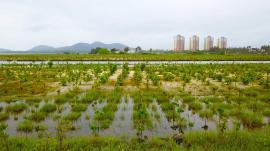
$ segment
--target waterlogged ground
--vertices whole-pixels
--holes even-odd
[[[99,135],[106,136],[126,136],[131,137],[136,135],[136,130],[134,127],[132,119],[133,109],[134,100],[130,97],[122,97],[120,102],[117,105],[117,111],[115,112],[113,121],[109,128],[104,129],[99,131]],[[153,122],[153,126],[143,132],[143,136],[170,136],[178,132],[178,129],[173,129],[172,126],[175,126],[174,122],[167,119],[165,114],[160,106],[154,99],[149,105],[149,108],[146,110],[149,112],[151,121]],[[8,119],[4,122],[8,125],[7,132],[8,134],[13,136],[20,135],[25,135],[27,134],[17,130],[18,124],[22,122],[27,117],[33,113],[39,110],[46,104],[52,104],[55,102],[53,100],[44,102],[46,101],[42,101],[34,104],[26,101],[18,101],[9,103],[1,102],[0,106],[4,108],[16,104],[27,104],[27,109],[21,113],[15,114],[10,114]],[[94,119],[94,115],[96,111],[101,110],[108,103],[105,101],[95,101],[92,103],[87,105],[86,111],[82,112],[79,118],[72,123],[75,129],[68,131],[66,135],[73,136],[82,136],[93,135],[93,131],[91,130],[90,126]],[[40,122],[33,122],[37,125],[45,125],[47,130],[45,130],[53,135],[57,134],[56,133],[56,129],[58,121],[52,117],[59,114],[62,118],[69,113],[71,113],[72,108],[70,103],[65,103],[57,106],[57,108],[61,108],[61,110],[57,110],[49,114],[45,119]],[[198,131],[203,130],[203,126],[205,125],[205,121],[196,113],[188,109],[188,106],[184,106],[184,111],[175,116],[181,117],[186,119],[194,125],[187,125],[183,127],[184,132],[191,131]],[[218,115],[214,115],[211,120],[207,120],[208,130],[216,130],[219,118]],[[228,130],[233,128],[233,118],[228,118],[227,122]],[[38,133],[34,130],[32,132],[26,133],[29,135],[37,136]],[[265,116],[264,121],[265,125],[269,124],[269,118]],[[181,99],[177,101],[180,107],[182,103]],[[154,112],[151,106],[157,106]],[[240,126],[243,128],[243,125]]]
[[[140,135],[144,137],[159,136],[171,136],[180,132],[212,130],[245,129],[260,129],[270,124],[269,81],[270,64],[240,64],[174,65],[162,64],[158,65],[140,64],[130,66],[126,64],[120,66],[115,64],[89,65],[85,64],[57,65],[42,64],[30,65],[2,65],[0,72],[0,122],[8,125],[6,132],[11,136],[24,135],[38,136],[42,132],[48,132],[55,136],[59,131],[59,125],[64,126],[63,121],[68,122],[67,128],[62,128],[68,136],[86,136],[90,135],[115,136],[125,136],[129,137]]]

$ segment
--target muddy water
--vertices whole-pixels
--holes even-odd
[[[99,135],[109,136],[107,135],[122,136],[126,136],[128,137],[136,135],[136,131],[133,127],[132,115],[133,113],[133,107],[134,103],[132,98],[128,98],[126,101],[124,96],[118,104],[118,109],[115,113],[114,119],[110,127],[107,129],[100,131]],[[174,130],[170,127],[174,124],[170,121],[168,121],[166,117],[159,104],[155,101],[153,101],[147,110],[151,116],[151,120],[153,123],[153,128],[144,131],[143,134],[146,136],[166,136],[171,135],[177,132],[177,130]],[[67,132],[67,136],[78,136],[89,135],[93,134],[89,127],[89,125],[93,120],[95,110],[101,109],[108,103],[105,101],[96,101],[88,105],[87,111],[81,113],[81,117],[73,124],[77,128],[76,130]],[[26,135],[26,134],[17,131],[17,125],[27,116],[31,114],[31,110],[37,110],[41,108],[46,102],[42,101],[37,105],[31,104],[28,103],[28,109],[17,115],[10,114],[9,119],[5,121],[8,125],[7,132],[10,135]],[[200,118],[198,114],[195,114],[188,110],[188,106],[185,106],[184,111],[178,115],[189,121],[194,123],[194,125],[185,127],[183,131],[192,131],[201,130],[204,125],[204,120]],[[52,132],[50,133],[55,137],[57,121],[52,118],[55,114],[60,114],[62,118],[67,114],[71,112],[71,103],[66,103],[61,105],[63,110],[60,112],[56,111],[48,116],[42,123],[47,126],[47,131]],[[213,130],[217,128],[218,116],[215,115],[211,120],[207,120],[208,129]],[[5,108],[7,105],[11,105],[20,102],[25,102],[23,101],[16,101],[8,104],[4,102],[1,102],[0,105]],[[227,123],[229,129],[233,128],[233,119],[228,119],[228,125]],[[33,131],[33,133],[27,135],[33,135],[37,137],[37,133]],[[150,106],[154,106],[152,105],[156,106],[155,112]],[[270,119],[266,118],[264,120],[267,124]],[[181,99],[177,102],[181,107]],[[19,119],[15,119],[16,116]],[[157,114],[159,115],[157,119]]]
[[[155,114],[154,112],[153,110],[150,110],[150,114],[151,113],[154,125],[154,128],[152,130],[148,130],[146,133],[146,134],[152,136],[150,135],[161,136],[171,135],[177,132],[171,128],[172,122],[168,121],[164,112],[162,112],[162,110],[159,104],[155,101],[151,104],[157,107],[157,110]],[[157,114],[161,117],[159,119],[153,116],[156,116],[154,115]]]
[[[131,98],[128,98],[128,100],[125,100],[123,97],[121,101],[118,105],[118,109],[115,114],[114,120],[112,124],[109,129],[104,130],[99,134],[103,135],[107,135],[124,136],[134,136],[136,132],[134,128],[133,130],[132,118],[133,108],[133,102]]]

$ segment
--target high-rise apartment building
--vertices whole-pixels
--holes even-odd
[[[190,50],[199,50],[199,37],[197,35],[193,35],[190,39]]]
[[[174,37],[174,51],[181,51],[185,50],[185,38],[183,36],[179,35],[178,35]]]
[[[227,47],[227,38],[223,37],[220,37],[218,40],[218,45],[217,43],[218,48],[222,49],[226,49]]]
[[[214,38],[210,36],[207,36],[204,40],[204,50],[209,50],[214,47]]]

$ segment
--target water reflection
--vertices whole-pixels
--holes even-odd
[[[128,98],[122,97],[121,101],[118,104],[118,108],[114,115],[114,119],[112,123],[108,129],[101,130],[99,134],[102,135],[127,136],[127,137],[136,135],[136,131],[133,126],[132,116],[134,103],[132,98]],[[154,125],[152,129],[145,130],[143,133],[147,136],[166,136],[171,135],[177,132],[177,130],[174,130],[170,127],[174,124],[167,119],[165,114],[162,110],[161,106],[154,100],[147,109],[151,116],[151,119]],[[81,136],[86,135],[93,134],[89,128],[89,124],[93,121],[94,115],[96,110],[102,109],[108,103],[105,101],[95,101],[87,105],[87,110],[84,112],[82,112],[80,118],[73,124],[78,128],[74,130],[67,132],[67,136],[74,136],[78,135]],[[5,121],[8,125],[7,132],[10,135],[25,135],[22,133],[17,131],[17,125],[33,112],[32,110],[37,111],[47,102],[44,101],[38,102],[38,105],[33,105],[36,103],[25,103],[28,101],[21,101],[8,103],[4,102],[0,102],[0,106],[4,108],[9,105],[12,105],[16,103],[23,103],[28,104],[28,108],[18,115],[10,113],[9,118]],[[47,131],[51,132],[53,136],[55,136],[56,130],[57,121],[53,117],[58,114],[63,117],[72,111],[71,103],[66,103],[61,105],[57,105],[57,109],[61,106],[62,110],[58,110],[53,113],[49,114],[44,121],[39,122],[47,126]],[[191,122],[195,124],[192,126],[187,125],[184,129],[184,131],[192,131],[201,130],[205,123],[203,119],[199,117],[199,115],[189,110],[187,105],[186,105],[183,112],[179,113],[178,117],[179,116],[185,118],[189,123]],[[213,130],[217,129],[218,117],[216,114],[212,119],[207,121],[208,130]],[[232,130],[233,127],[233,119],[229,118],[227,122],[227,127]],[[269,123],[269,118],[264,118],[265,123]],[[29,135],[37,136],[37,132],[34,132]],[[177,105],[181,106],[182,104],[180,99]],[[156,106],[156,109],[154,111],[151,106]],[[48,103],[53,102],[51,99]]]

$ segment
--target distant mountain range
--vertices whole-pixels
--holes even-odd
[[[0,53],[87,53],[92,51],[90,50],[97,48],[97,47],[110,49],[114,48],[119,49],[123,49],[129,46],[123,45],[125,44],[117,43],[107,44],[100,42],[95,42],[90,44],[88,43],[78,43],[70,46],[58,47],[54,47],[46,45],[39,45],[32,48],[28,50],[22,51],[15,51],[7,49],[1,49],[0,47]]]

